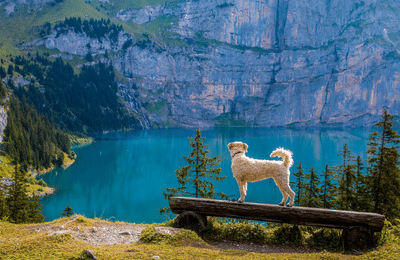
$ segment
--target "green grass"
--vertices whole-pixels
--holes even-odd
[[[64,20],[67,17],[80,17],[83,19],[87,19],[91,18],[95,19],[108,18],[96,10],[83,0],[64,0],[64,2],[53,5],[48,4],[41,8],[29,13],[27,11],[27,6],[21,6],[17,8],[15,12],[11,14],[11,17],[6,17],[4,8],[0,8],[0,17],[4,17],[0,21],[0,28],[4,27],[5,28],[2,32],[2,36],[0,39],[0,57],[4,57],[9,54],[16,55],[20,55],[24,52],[18,49],[21,43],[25,43],[40,37],[38,35],[38,30],[33,28],[37,26],[42,26],[45,22],[49,22],[53,25],[57,22]]]
[[[107,3],[103,4],[107,9],[111,10],[132,9],[137,9],[142,8],[146,6],[150,6],[163,5],[164,3],[168,4],[175,3],[184,2],[184,0],[139,0],[141,1],[136,0],[132,1],[133,0],[110,0],[110,4]],[[98,0],[93,1],[98,3]]]
[[[400,224],[393,225],[387,221],[377,247],[365,252],[360,256],[355,256],[339,250],[317,248],[321,249],[321,253],[275,253],[263,254],[253,253],[237,250],[220,250],[209,245],[198,237],[194,232],[185,230],[173,235],[167,235],[155,233],[154,226],[171,226],[172,222],[160,224],[152,224],[142,231],[142,239],[137,243],[95,247],[74,238],[69,233],[53,236],[49,236],[47,232],[36,232],[37,228],[42,229],[48,226],[58,230],[62,226],[68,230],[89,230],[98,223],[106,224],[111,222],[97,218],[91,219],[79,215],[75,221],[71,221],[73,217],[66,217],[42,224],[29,224],[18,225],[0,221],[0,258],[5,260],[18,259],[81,259],[83,250],[92,250],[98,259],[152,259],[153,256],[157,256],[161,259],[398,259],[398,254],[400,250]],[[242,221],[219,221],[211,220],[212,231],[217,237],[225,233],[224,239],[240,241],[246,240],[245,236],[259,232],[257,236],[266,237],[276,244],[281,244],[280,239],[287,235],[291,227],[287,225],[279,225],[265,226],[254,222]],[[319,229],[314,229],[306,227],[300,227],[303,238],[297,240],[297,245],[308,247],[307,242],[312,239],[312,233],[319,233],[318,239],[327,243],[338,238],[337,234],[321,236]],[[271,243],[255,239],[261,243]],[[260,235],[263,231],[267,235]],[[234,238],[235,234],[241,237]]]
[[[0,151],[0,178],[4,177],[5,178],[11,178],[14,171],[14,167],[11,164],[11,159],[4,151]]]

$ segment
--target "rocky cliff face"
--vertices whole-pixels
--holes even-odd
[[[7,124],[7,113],[2,105],[1,107],[0,105],[0,144],[3,140],[3,133],[5,128]]]
[[[53,3],[57,1],[55,0],[0,0],[0,4],[1,6],[4,2],[5,3],[4,7],[2,7],[5,11],[7,16],[8,16],[14,12],[16,7],[23,5],[27,5],[33,7],[40,7],[48,3]]]
[[[130,81],[121,89],[129,104],[129,96],[137,96],[146,112],[153,127],[172,126],[200,126],[227,125],[276,126],[370,126],[379,119],[383,109],[387,108],[391,114],[400,115],[400,20],[400,2],[392,0],[224,0],[203,0],[147,7],[137,10],[121,10],[116,13],[117,17],[147,26],[153,25],[158,21],[168,22],[167,32],[172,36],[159,36],[163,43],[139,40],[130,47],[113,57],[114,66]],[[61,40],[50,36],[53,47],[75,54],[77,48],[59,48],[56,42]]]

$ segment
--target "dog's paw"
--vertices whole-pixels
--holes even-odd
[[[238,203],[243,203],[245,201],[238,199],[240,200],[237,200]]]
[[[288,204],[287,203],[286,207],[292,207],[292,205]]]
[[[284,203],[280,202],[282,203],[277,204],[280,206],[284,206]]]

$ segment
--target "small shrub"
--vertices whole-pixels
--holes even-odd
[[[205,244],[197,235],[195,232],[189,230],[183,229],[179,232],[175,234],[171,235],[156,232],[154,227],[156,226],[152,225],[145,229],[141,233],[141,237],[139,241],[142,243],[153,244],[166,244],[178,246],[182,245]]]
[[[288,243],[288,242],[296,244],[300,244],[304,242],[303,236],[301,232],[299,227],[296,225],[282,224],[281,226],[274,230],[272,240],[272,242],[279,243]]]
[[[342,248],[342,240],[341,238],[342,234],[342,230],[335,229],[331,228],[319,228],[315,230],[310,232],[311,234],[308,241],[310,245],[319,247],[321,248],[337,250],[341,250]]]
[[[203,232],[205,238],[216,240],[223,240],[225,239],[238,241],[241,240],[253,241],[259,243],[263,243],[268,241],[269,237],[269,232],[264,226],[259,223],[254,221],[240,220],[221,218],[210,218],[207,226]]]
[[[43,179],[42,178],[38,180],[38,183],[40,186],[47,187],[47,185]]]
[[[386,220],[385,221],[384,226],[378,237],[377,244],[379,246],[381,246],[392,241],[395,237],[399,237],[400,235],[400,219],[395,219],[392,224],[390,221]]]
[[[38,182],[34,177],[30,176],[28,177],[25,178],[25,179],[27,183],[32,184],[38,184]]]
[[[159,244],[160,243],[166,242],[168,239],[169,235],[164,234],[155,232],[155,230],[154,226],[152,226],[142,230],[140,239],[139,241],[143,243]]]

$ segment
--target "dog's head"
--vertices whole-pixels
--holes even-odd
[[[247,151],[248,145],[239,141],[235,141],[237,142],[229,143],[228,145],[228,149],[230,152],[231,157],[237,153],[239,152],[246,153]]]

